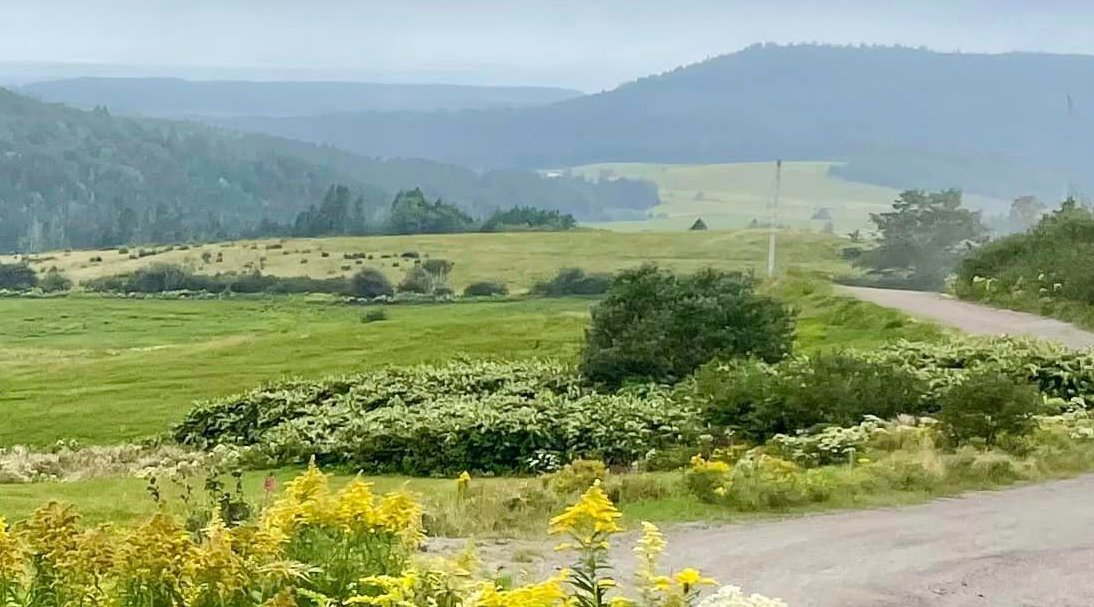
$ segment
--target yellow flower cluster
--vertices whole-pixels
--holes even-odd
[[[565,544],[559,548],[575,547],[582,548],[598,548],[605,544],[607,536],[623,530],[618,521],[622,516],[597,481],[584,493],[577,503],[569,507],[561,514],[551,519],[549,527],[550,535],[568,535],[578,542],[577,546]]]
[[[635,604],[617,594],[607,558],[610,537],[622,530],[620,513],[597,481],[575,503],[550,521],[550,533],[569,535],[579,556],[576,566],[542,582],[510,587],[479,577],[477,560],[471,552],[455,559],[427,560],[406,550],[422,540],[422,506],[406,491],[376,496],[370,484],[358,478],[332,493],[328,477],[313,465],[286,486],[284,494],[262,513],[257,523],[231,527],[216,514],[201,531],[188,531],[171,514],[159,513],[132,529],[80,528],[78,516],[71,508],[51,503],[13,530],[0,519],[0,605],[87,605],[209,607],[296,607],[300,605],[391,607],[631,607]],[[658,572],[658,561],[667,544],[658,527],[644,522],[642,536],[634,550],[640,559],[639,573],[644,607],[691,607],[698,588],[713,582],[691,568],[667,577]]]
[[[717,584],[714,580],[704,577],[698,570],[690,568],[684,569],[672,576],[659,574],[659,559],[668,544],[659,529],[652,523],[642,522],[643,532],[634,550],[640,562],[637,569],[638,585],[645,607],[686,607],[692,603],[700,587]]]
[[[262,517],[261,528],[272,537],[288,537],[299,529],[311,526],[339,529],[349,534],[389,533],[401,538],[408,547],[416,548],[424,537],[422,525],[422,507],[413,495],[405,491],[392,492],[378,498],[372,491],[373,485],[359,478],[352,481],[336,494],[332,494],[329,487],[329,478],[312,462],[306,471],[287,484],[284,495],[270,506]]]

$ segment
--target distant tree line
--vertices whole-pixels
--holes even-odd
[[[480,223],[458,206],[439,199],[429,200],[420,188],[398,192],[385,215],[370,214],[363,195],[354,195],[347,185],[333,185],[328,190],[321,204],[311,206],[297,215],[292,225],[283,225],[267,220],[260,223],[249,235],[255,237],[292,235],[298,237],[310,237],[342,235],[393,234],[399,235],[457,233],[481,231],[486,232],[519,231],[562,231],[577,228],[577,220],[571,214],[523,206],[517,206],[507,210],[497,210]]]

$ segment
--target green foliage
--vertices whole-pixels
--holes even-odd
[[[369,311],[364,314],[362,318],[362,322],[367,323],[379,322],[387,319],[388,317],[385,309],[381,307]]]
[[[900,342],[869,350],[854,350],[794,358],[772,365],[751,361],[711,363],[677,388],[675,399],[699,407],[706,422],[753,440],[763,440],[780,433],[787,434],[825,424],[850,425],[870,414],[887,419],[900,414],[933,414],[945,406],[968,377],[1004,375],[1014,383],[1062,403],[1094,394],[1094,352],[1078,352],[1050,345],[1011,339],[966,339],[940,344]]]
[[[869,415],[887,418],[903,413],[918,413],[924,409],[927,386],[921,379],[894,365],[862,359],[847,353],[825,353],[812,358],[793,358],[772,366],[755,360],[708,364],[678,390],[678,398],[701,406],[705,421],[755,441],[761,441],[778,434],[789,434],[823,424],[850,425]]]
[[[354,199],[349,188],[343,185],[331,185],[318,209],[314,204],[297,216],[292,228],[292,235],[300,237],[308,237],[365,233],[370,227],[366,216],[364,197],[359,195]],[[267,227],[264,235],[275,235],[281,230],[271,227]]]
[[[29,290],[38,285],[38,278],[35,272],[28,264],[22,263],[14,264],[0,264],[0,289],[6,290],[23,291]]]
[[[471,230],[474,222],[471,217],[455,205],[446,203],[439,199],[433,202],[428,201],[420,189],[400,192],[392,203],[388,220],[388,232],[394,234],[433,234],[466,232]]]
[[[980,223],[980,214],[961,207],[961,193],[955,189],[934,193],[911,190],[902,193],[890,212],[870,214],[879,234],[879,246],[865,251],[855,259],[855,264],[891,280],[893,275],[916,288],[941,289],[948,274],[969,250],[971,245],[984,239],[988,230]]]
[[[373,268],[363,268],[353,275],[349,282],[349,293],[356,297],[368,298],[389,297],[394,294],[394,290],[390,282],[384,274],[378,270]]]
[[[404,293],[411,293],[423,295],[428,295],[433,294],[438,282],[436,277],[421,266],[418,265],[411,268],[406,274],[398,286],[398,291]]]
[[[323,461],[349,464],[365,470],[419,474],[455,473],[465,470],[491,472],[550,470],[577,458],[599,458],[612,465],[637,461],[646,451],[686,441],[697,433],[696,417],[690,408],[674,406],[663,392],[603,394],[584,389],[573,370],[557,362],[460,362],[444,366],[395,369],[315,382],[292,381],[269,385],[247,393],[197,406],[174,431],[177,441],[204,448],[218,444],[251,445],[277,463],[302,462],[313,456]]]
[[[1067,200],[1057,212],[1045,216],[1028,232],[1007,236],[987,244],[965,259],[959,267],[954,288],[961,297],[1053,314],[1057,304],[1073,303],[1082,306],[1094,306],[1094,264],[1089,263],[1094,257],[1094,211]]]
[[[38,286],[45,292],[50,293],[68,291],[72,286],[72,281],[68,279],[65,275],[56,269],[52,269],[40,278]]]
[[[525,171],[480,171],[423,160],[382,160],[281,138],[230,132],[193,123],[116,117],[105,111],[85,111],[41,102],[0,89],[0,219],[0,250],[39,251],[65,247],[94,248],[134,243],[206,241],[250,235],[284,235],[296,226],[303,233],[355,232],[366,218],[379,220],[394,192],[418,183],[428,195],[466,202],[471,210],[483,215],[505,205],[558,201],[562,210],[591,217],[618,203],[620,190],[642,195],[629,200],[643,210],[659,203],[656,185],[628,181],[603,185],[572,177],[553,179]],[[350,204],[348,224],[331,223],[347,216],[337,186],[331,198],[331,184],[341,184],[358,195]],[[308,209],[309,201],[325,200],[320,208]]]
[[[987,371],[970,375],[954,386],[943,396],[938,417],[949,437],[957,444],[979,441],[988,446],[994,446],[1001,437],[1021,438],[1029,434],[1036,427],[1035,415],[1042,412],[1045,408],[1041,396],[1035,387],[998,372]]]
[[[557,210],[548,210],[524,206],[518,206],[507,210],[496,210],[483,224],[481,230],[485,232],[547,231],[564,231],[573,229],[577,226],[577,222],[571,214],[561,212]]]
[[[307,293],[349,294],[353,283],[342,278],[318,279],[307,277],[282,277],[262,274],[258,270],[242,274],[199,275],[177,265],[162,263],[157,263],[139,269],[131,273],[97,278],[84,282],[83,286],[90,291],[99,292],[155,294],[172,292],[239,293],[269,293],[274,294]]]
[[[612,282],[612,277],[607,274],[588,274],[583,270],[576,268],[562,268],[555,277],[548,281],[535,283],[531,290],[534,294],[550,297],[556,297],[574,295],[599,295],[607,292]]]
[[[464,290],[463,295],[466,297],[480,297],[503,296],[508,295],[509,291],[506,285],[502,282],[484,281],[480,281],[468,285]]]
[[[586,347],[582,357],[582,373],[591,381],[613,386],[632,381],[676,382],[713,359],[752,356],[769,361],[779,360],[789,353],[793,339],[793,315],[783,304],[755,292],[756,281],[746,276],[707,269],[683,278],[650,264],[638,269],[621,272],[614,280],[606,298],[592,309],[592,323],[586,334]]]

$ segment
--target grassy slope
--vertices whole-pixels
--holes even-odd
[[[388,321],[363,324],[361,308],[311,303],[293,299],[203,301],[121,300],[74,297],[48,300],[0,299],[0,407],[0,445],[16,443],[42,444],[66,437],[101,443],[132,439],[163,431],[183,416],[195,399],[228,394],[286,375],[313,377],[354,371],[389,364],[407,364],[450,359],[457,356],[502,357],[552,356],[570,358],[576,354],[589,303],[582,299],[570,300],[471,303],[436,306],[403,306],[390,309]]]
[[[608,228],[622,230],[685,230],[700,216],[713,229],[746,227],[752,220],[767,222],[771,214],[768,209],[774,190],[775,169],[773,163],[745,163],[706,165],[667,165],[632,163],[581,166],[576,171],[594,178],[606,170],[617,176],[652,180],[658,184],[663,204],[650,211],[651,220],[602,224]],[[782,185],[779,206],[779,222],[797,228],[822,229],[826,222],[810,219],[818,208],[829,208],[836,233],[845,233],[869,226],[869,213],[885,210],[897,196],[897,189],[847,181],[828,175],[833,162],[788,162],[783,165]]]
[[[124,300],[72,297],[46,300],[0,299],[0,317],[11,320],[0,326],[0,445],[19,443],[44,444],[67,437],[100,444],[129,440],[161,432],[183,416],[194,400],[228,394],[286,375],[313,377],[361,370],[384,365],[442,361],[458,357],[556,357],[574,361],[580,349],[591,299],[533,300],[391,307],[386,322],[362,324],[360,308],[312,303],[298,299],[188,301]],[[831,296],[824,284],[788,278],[767,289],[799,309],[798,346],[804,350],[864,346],[895,338],[934,339],[942,333],[935,327],[865,303]]]
[[[55,265],[77,282],[94,277],[128,272],[152,263],[161,262],[184,264],[204,273],[242,271],[249,262],[258,265],[265,256],[265,274],[323,277],[350,274],[360,267],[380,268],[396,283],[413,261],[380,258],[381,254],[396,255],[410,251],[456,262],[449,282],[458,290],[475,281],[502,280],[514,291],[524,291],[537,281],[551,277],[562,267],[578,267],[591,271],[613,271],[651,261],[686,273],[706,266],[742,270],[766,268],[767,233],[759,230],[728,231],[628,234],[600,231],[579,231],[563,233],[510,233],[336,238],[284,241],[282,250],[265,250],[270,241],[226,243],[173,251],[134,260],[115,251],[97,252],[82,251],[46,253],[33,265],[42,272]],[[785,234],[780,252],[780,266],[834,273],[846,268],[836,255],[843,241],[829,236],[801,232]],[[344,253],[371,253],[376,258],[359,266],[342,258]],[[214,262],[202,263],[202,251],[209,251]],[[103,262],[91,262],[90,258],[102,256]],[[217,254],[223,254],[223,263],[215,262]],[[12,257],[0,257],[0,262],[11,262]],[[340,268],[351,263],[349,271]]]

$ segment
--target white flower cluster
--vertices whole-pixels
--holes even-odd
[[[779,599],[771,598],[758,594],[746,595],[739,587],[727,585],[722,587],[714,594],[707,597],[700,602],[697,607],[788,607],[787,603]]]

